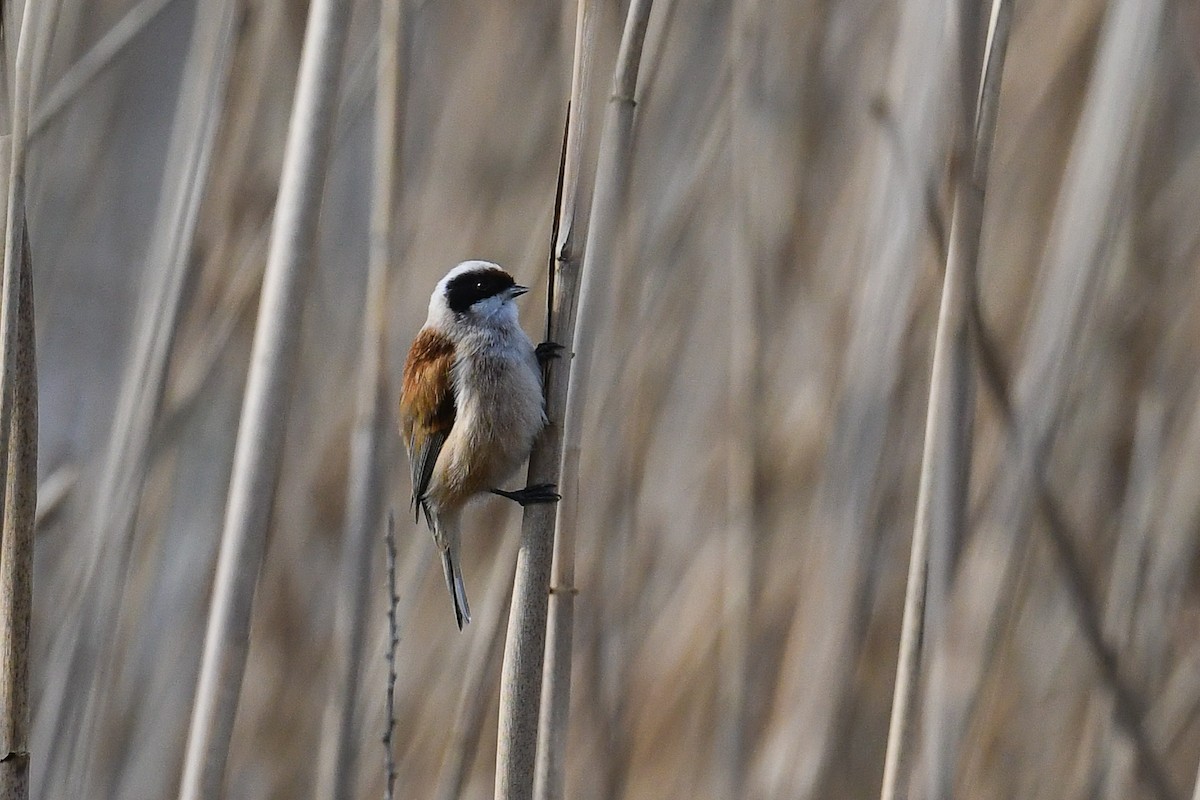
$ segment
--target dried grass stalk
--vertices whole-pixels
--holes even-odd
[[[1001,0],[994,1],[985,51],[981,58],[978,5],[968,0],[960,4],[959,23],[960,77],[960,111],[957,122],[958,158],[954,179],[954,207],[932,367],[920,485],[912,543],[900,647],[881,794],[882,800],[892,800],[897,796],[901,769],[909,740],[909,708],[916,695],[921,652],[926,648],[934,653],[923,720],[925,728],[926,783],[932,797],[952,797],[954,765],[944,754],[952,749],[941,740],[947,729],[941,725],[941,669],[938,645],[951,578],[953,554],[963,538],[970,464],[973,389],[968,329],[976,282],[988,164],[991,155],[1003,64],[1007,48],[1011,4]]]
[[[115,61],[146,27],[175,0],[140,0],[65,73],[43,99],[39,85],[34,96],[39,99],[29,130],[30,141],[36,139],[87,87]],[[38,80],[44,79],[44,60],[39,69]],[[47,51],[42,58],[48,58],[49,42],[46,42]]]

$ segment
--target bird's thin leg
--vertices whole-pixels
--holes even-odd
[[[552,503],[559,501],[562,497],[555,490],[556,484],[540,484],[513,491],[492,488],[490,492],[518,503],[523,507],[528,505]]]

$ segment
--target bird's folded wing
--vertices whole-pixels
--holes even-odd
[[[419,510],[428,488],[439,453],[454,424],[456,408],[451,375],[455,357],[453,344],[444,337],[432,331],[424,330],[418,336],[409,352],[404,371],[400,403],[402,431],[410,462],[413,491],[412,502]]]

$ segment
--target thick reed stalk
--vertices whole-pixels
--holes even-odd
[[[563,780],[562,749],[554,749],[553,739],[565,721],[554,719],[554,703],[546,700],[551,690],[549,674],[559,642],[555,635],[559,619],[564,610],[560,601],[575,592],[573,577],[561,574],[560,553],[556,551],[562,535],[560,530],[552,558],[546,626],[548,652],[541,667],[541,684],[537,725],[533,788],[534,797],[549,798],[557,786],[560,793]],[[564,183],[568,175],[576,182],[582,153],[583,100],[589,95],[594,67],[597,35],[602,12],[600,4],[594,0],[579,0],[577,8],[576,42],[572,75],[571,107],[580,111],[570,116],[580,119],[580,124],[573,131],[569,128],[566,155],[570,162],[564,162]],[[589,226],[583,224],[576,230],[574,223],[577,210],[585,200],[576,186],[572,186],[572,201],[564,209],[564,218],[560,219],[572,228],[571,239],[588,234]],[[586,244],[581,250],[573,253],[576,281],[587,250]],[[560,420],[567,414],[568,396],[564,396]],[[554,538],[558,523],[557,517],[551,523],[550,538]],[[569,207],[570,217],[565,217]]]
[[[5,463],[3,519],[0,528],[0,800],[25,800],[28,796],[30,759],[29,649],[32,600],[33,541],[37,495],[37,393],[31,262],[26,228],[19,267],[15,340],[10,342],[14,351],[13,370],[4,373],[0,388],[10,399],[10,416],[4,423],[9,432],[9,448]]]
[[[610,307],[608,288],[612,283],[612,269],[628,180],[638,72],[652,0],[634,0],[629,6],[615,68],[612,91],[603,123],[578,302],[578,318],[574,332],[565,413],[561,490],[564,500],[559,504],[543,693],[541,698],[543,727],[539,739],[537,800],[557,800],[564,796],[564,768],[568,731],[574,603],[575,538],[578,528],[579,466],[595,339],[602,314]]]
[[[15,375],[20,311],[21,269],[25,230],[24,202],[26,175],[26,155],[29,97],[34,45],[32,32],[36,3],[26,3],[18,29],[13,31],[9,19],[0,20],[7,45],[16,47],[15,73],[11,82],[5,76],[5,85],[13,85],[13,95],[8,98],[11,124],[9,139],[4,143],[10,151],[7,174],[2,291],[0,295],[0,357],[3,377]],[[0,392],[0,463],[7,464],[9,448],[10,426],[2,422],[10,419],[15,398],[14,392]],[[0,506],[4,499],[4,489],[0,481]],[[9,55],[4,54],[6,64]]]
[[[536,505],[525,508],[501,672],[495,791],[495,798],[527,800],[533,796],[540,706],[556,516],[556,509],[550,505]],[[547,340],[565,344],[573,340],[582,254],[580,246],[588,226],[579,211],[583,198],[581,162],[587,112],[584,101],[587,78],[596,55],[594,29],[582,25],[584,8],[577,18],[570,103],[560,173],[560,185],[551,243],[550,290],[547,326]],[[548,425],[531,452],[528,471],[528,485],[559,482],[570,353],[564,350],[561,358],[552,360],[545,372],[545,390]]]
[[[297,358],[299,323],[314,254],[322,193],[332,133],[338,75],[348,27],[350,4],[345,0],[315,0],[310,7],[295,98],[285,149],[281,180],[231,478],[230,491],[197,692],[188,739],[180,800],[197,800],[219,796],[246,660],[253,593],[261,565],[281,454],[289,384]]]
[[[380,5],[380,26],[375,99],[374,174],[368,270],[354,428],[352,434],[341,574],[335,625],[336,676],[326,711],[321,769],[322,796],[336,800],[355,796],[353,778],[360,724],[355,713],[364,640],[371,556],[384,500],[384,474],[382,456],[387,434],[386,382],[384,376],[387,322],[388,271],[397,260],[393,229],[397,205],[402,146],[405,73],[403,0],[383,0]]]
[[[11,136],[0,140],[8,158],[0,158],[0,166],[8,180],[4,198],[5,236],[3,270],[0,280],[0,350],[3,364],[0,379],[0,461],[6,468],[0,487],[0,652],[0,800],[26,800],[29,792],[29,645],[32,604],[33,530],[36,503],[37,409],[32,280],[25,206],[26,137],[34,45],[33,23],[36,3],[27,2],[16,36],[14,88],[10,101]],[[0,28],[12,44],[14,32],[3,19]],[[3,70],[4,86],[10,85]]]

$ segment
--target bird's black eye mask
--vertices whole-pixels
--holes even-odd
[[[515,282],[511,275],[501,269],[490,269],[464,273],[453,278],[446,286],[446,298],[449,308],[456,314],[463,314],[476,302],[496,295],[514,286]]]

